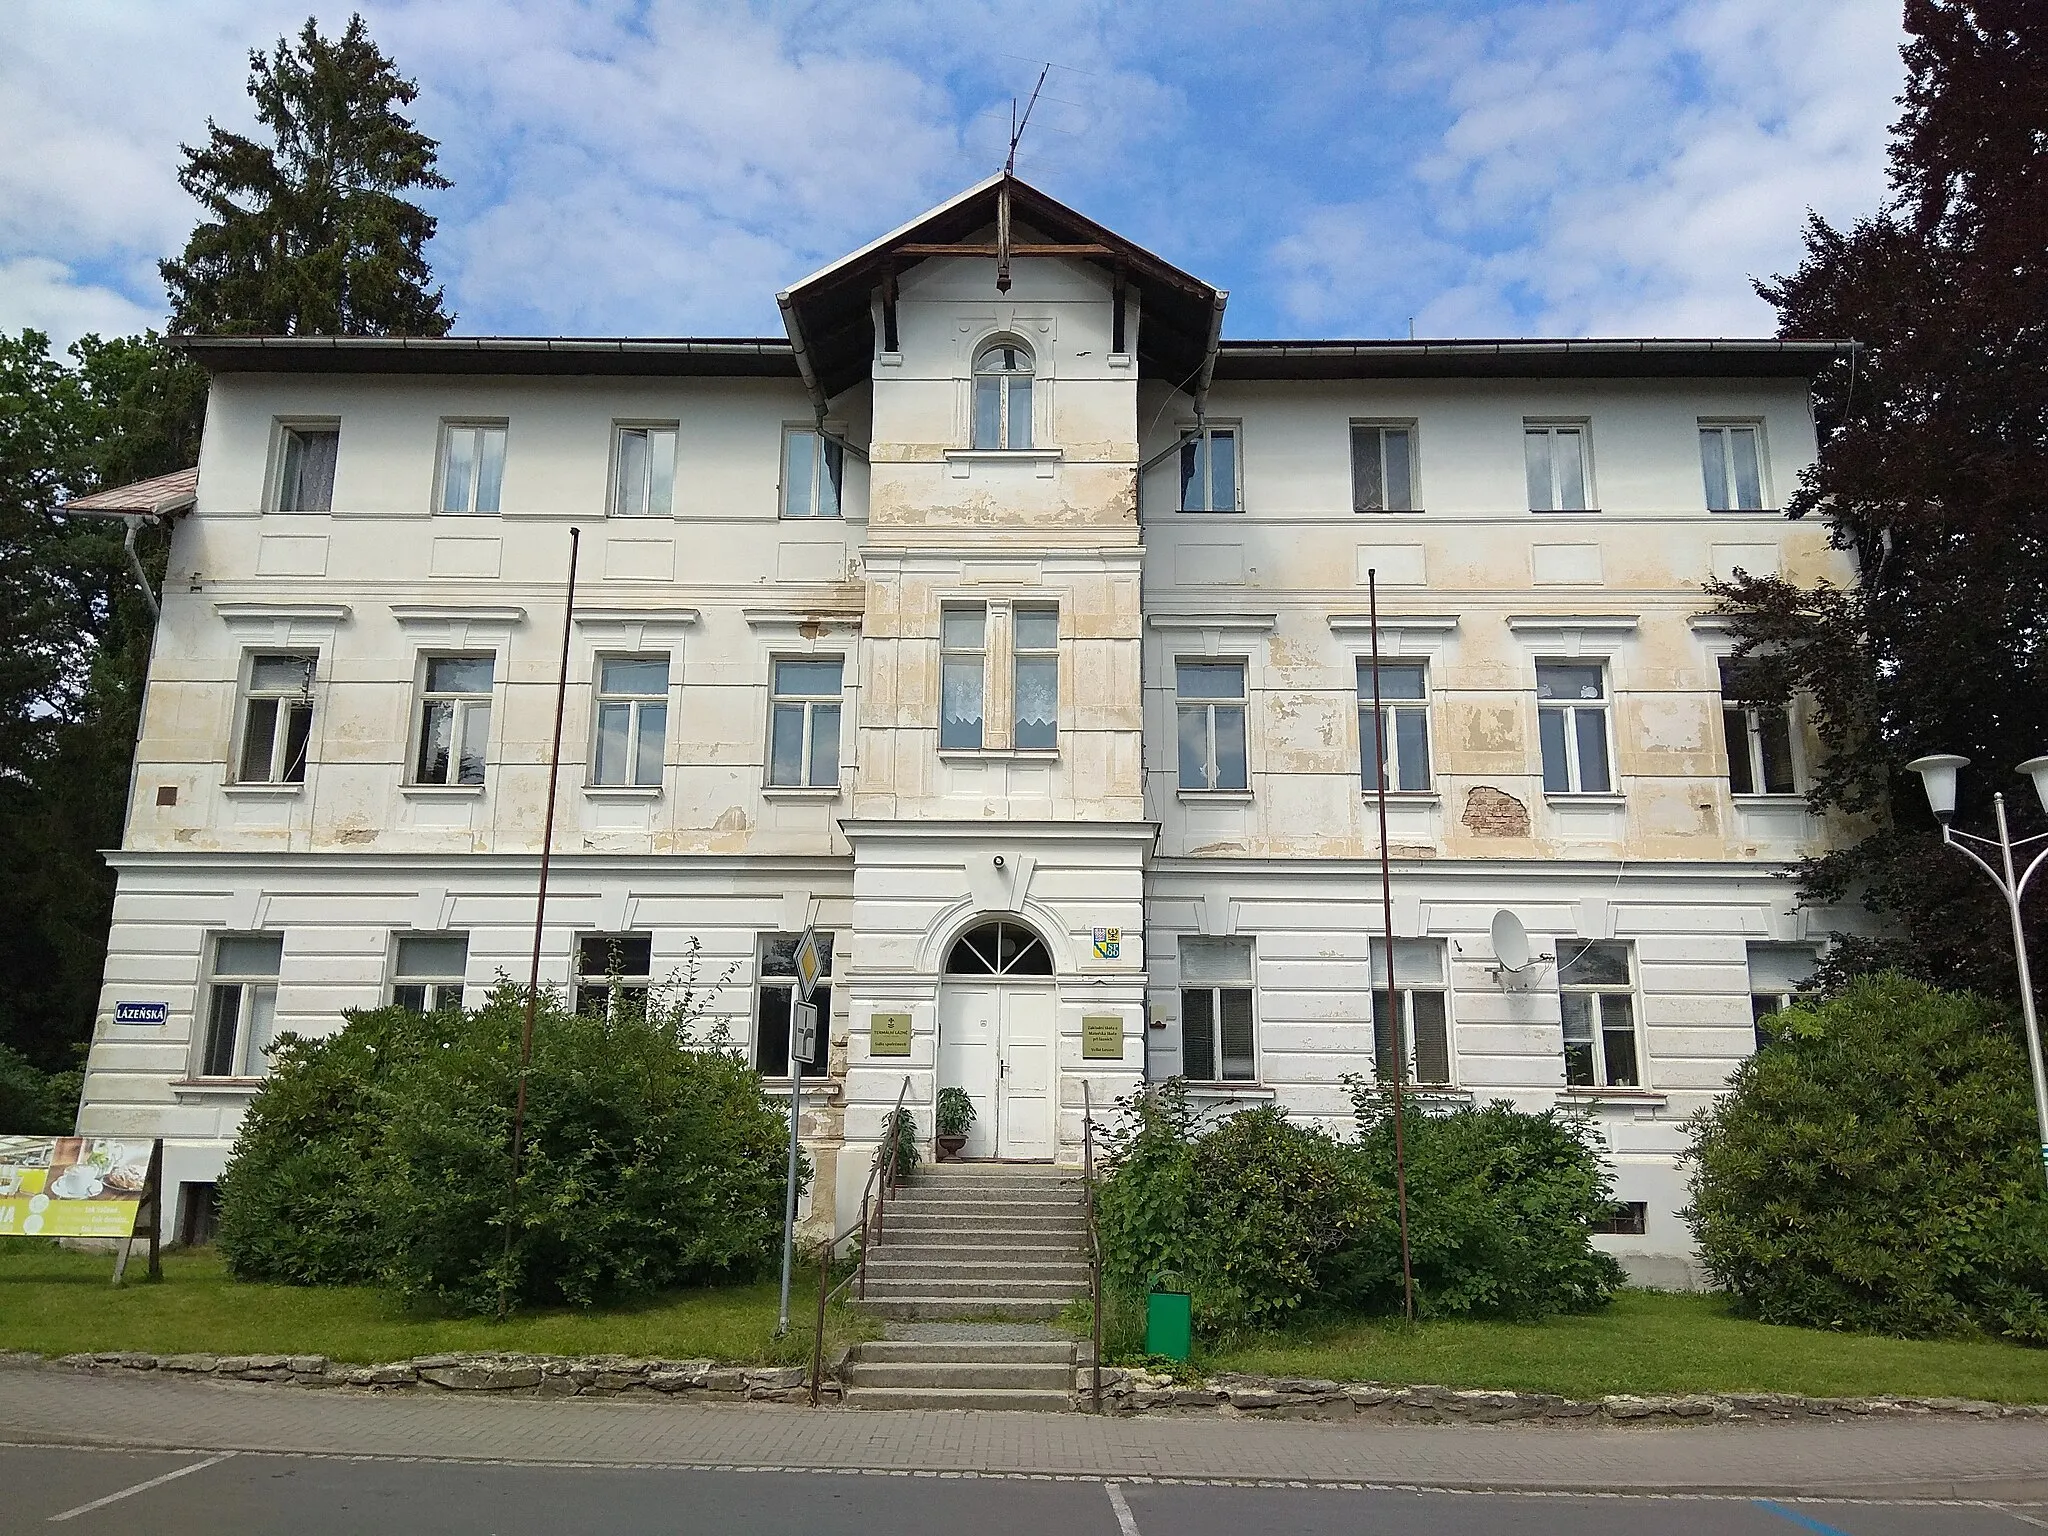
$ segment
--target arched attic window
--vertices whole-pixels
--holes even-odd
[[[974,976],[1053,976],[1052,959],[1043,941],[1027,927],[1016,922],[996,920],[976,926],[956,940],[948,954],[944,969],[946,975]]]
[[[1001,339],[983,348],[975,362],[973,448],[1005,451],[1032,448],[1032,383],[1034,368],[1031,351],[1020,341]]]

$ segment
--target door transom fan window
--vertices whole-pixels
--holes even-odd
[[[1055,972],[1045,943],[1029,929],[1016,923],[993,921],[978,926],[956,940],[948,955],[944,972],[949,975],[1050,976]]]

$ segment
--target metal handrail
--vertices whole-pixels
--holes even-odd
[[[1103,1410],[1101,1364],[1102,1344],[1102,1257],[1096,1218],[1094,1165],[1092,1145],[1093,1132],[1092,1103],[1088,1080],[1081,1080],[1084,1102],[1084,1186],[1087,1224],[1090,1246],[1092,1333],[1092,1411],[1100,1416]]]
[[[809,1386],[809,1405],[817,1406],[821,1393],[825,1317],[829,1302],[857,1280],[859,1297],[864,1298],[867,1261],[871,1245],[869,1231],[871,1208],[874,1221],[874,1237],[879,1239],[888,1196],[897,1183],[895,1130],[911,1081],[906,1073],[896,1102],[885,1122],[885,1137],[875,1150],[864,1187],[859,1222],[840,1231],[825,1244],[819,1258],[820,1279]],[[828,1289],[830,1265],[841,1243],[857,1232],[861,1235],[860,1259],[855,1272]]]

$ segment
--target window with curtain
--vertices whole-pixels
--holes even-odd
[[[1760,429],[1755,425],[1700,425],[1699,437],[1706,504],[1711,511],[1749,511],[1764,509],[1760,444]]]
[[[1393,1001],[1399,1016],[1400,1067],[1406,1082],[1440,1087],[1451,1083],[1445,943],[1438,939],[1395,939]],[[1371,941],[1372,1001],[1376,1074],[1381,1082],[1391,1082],[1395,1070],[1396,1032],[1389,1016],[1386,940],[1378,936]]]
[[[501,423],[470,423],[452,422],[443,424],[440,512],[448,514],[496,514],[500,509],[507,427]]]
[[[213,1078],[257,1077],[267,1072],[266,1052],[273,1038],[283,935],[279,933],[217,934],[213,942],[213,961],[208,996],[207,1024],[197,1076]]]
[[[841,444],[813,428],[791,427],[784,431],[781,515],[785,519],[838,518],[842,515],[841,502],[845,453]]]
[[[1420,662],[1383,662],[1379,666],[1379,695],[1382,706],[1380,741],[1384,744],[1387,789],[1396,792],[1426,792],[1433,787],[1430,756],[1426,667]],[[1356,663],[1363,788],[1376,794],[1379,784],[1373,766],[1376,739],[1373,711],[1374,687],[1372,661],[1366,657]]]
[[[943,608],[941,616],[941,713],[938,744],[942,750],[978,750],[984,746],[985,726],[987,608],[983,605],[950,605]]]
[[[1207,426],[1189,430],[1182,440],[1180,456],[1180,510],[1192,512],[1235,512],[1241,508],[1237,431],[1235,427]]]
[[[1253,952],[1250,938],[1183,938],[1180,942],[1182,1053],[1182,1076],[1193,1082],[1253,1081],[1258,1077],[1253,1001]]]
[[[1584,427],[1577,425],[1530,424],[1525,425],[1525,455],[1529,504],[1532,511],[1584,511],[1590,508]]]
[[[1199,791],[1242,791],[1248,788],[1245,675],[1243,662],[1181,661],[1176,663],[1176,695],[1179,779],[1181,789]]]
[[[677,433],[674,426],[638,426],[617,428],[613,508],[615,516],[671,516],[673,506]]]
[[[1610,761],[1604,668],[1601,664],[1539,663],[1536,670],[1539,705],[1539,734],[1544,787],[1547,794],[1606,794],[1614,791]]]
[[[1003,340],[985,347],[976,359],[974,371],[974,410],[972,446],[977,449],[1018,450],[1033,448],[1032,413],[1033,358],[1029,350],[1020,342]]]
[[[1351,423],[1352,468],[1355,512],[1415,511],[1414,464],[1414,428],[1411,424]]]
[[[338,447],[338,427],[281,427],[280,432],[279,480],[275,502],[277,512],[331,512]]]
[[[1012,637],[1015,719],[1012,745],[1021,750],[1054,750],[1057,746],[1058,722],[1058,649],[1059,609],[1051,606],[1019,606],[1013,610]]]

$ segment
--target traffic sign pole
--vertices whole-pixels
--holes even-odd
[[[791,1086],[788,1159],[777,1337],[788,1334],[799,1163],[799,1137],[804,1058],[809,1052],[798,1052],[799,1009],[812,1013],[811,1043],[816,1039],[815,1006],[810,1002],[824,965],[815,929],[807,928],[796,950],[797,996],[793,1001],[789,1047]]]

